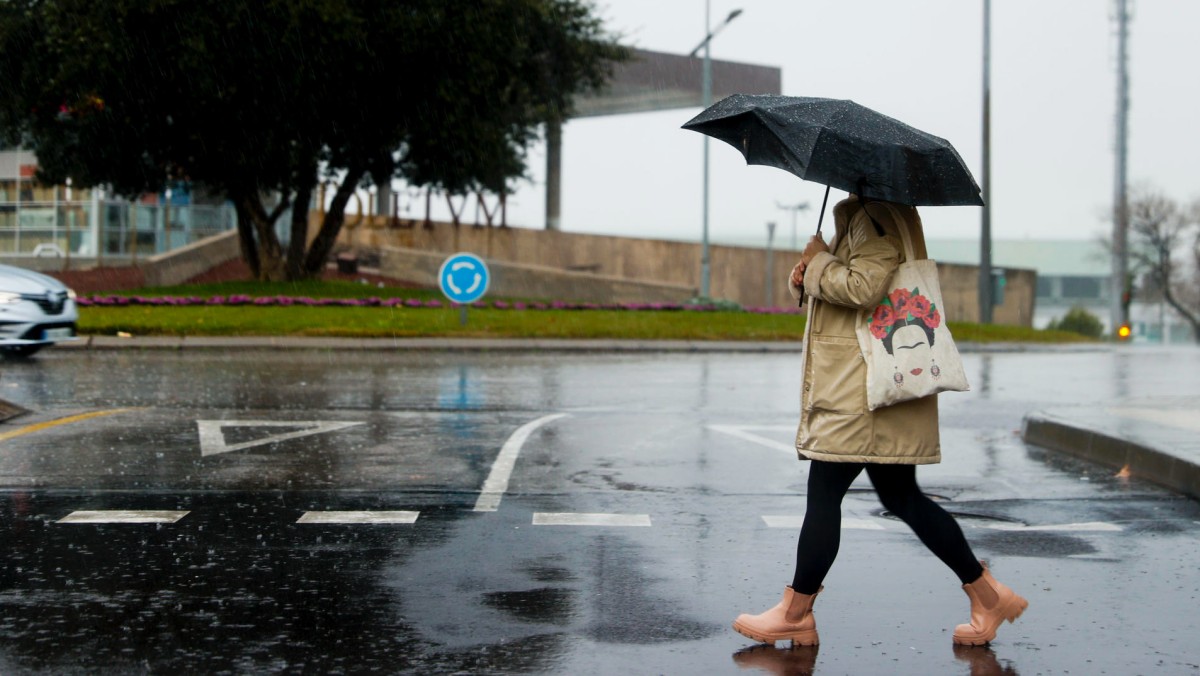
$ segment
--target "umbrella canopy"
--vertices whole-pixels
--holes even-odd
[[[979,187],[951,143],[848,100],[785,96],[735,94],[716,103],[682,126],[727,142],[743,153],[748,164],[778,167],[805,179],[855,193],[863,197],[912,205],[984,205]]]

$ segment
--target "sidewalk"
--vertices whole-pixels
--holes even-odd
[[[1084,406],[1055,408],[1031,413],[1024,418],[1022,438],[1027,443],[1072,455],[1117,469],[1126,469],[1130,475],[1157,483],[1200,501],[1200,396],[1177,396],[1145,401],[1115,402],[1104,407]]]

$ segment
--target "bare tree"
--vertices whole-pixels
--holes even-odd
[[[1129,202],[1129,223],[1131,268],[1138,271],[1147,282],[1146,286],[1160,294],[1163,300],[1191,325],[1195,341],[1200,344],[1200,200],[1184,209],[1174,200],[1151,188],[1140,187],[1133,190]]]

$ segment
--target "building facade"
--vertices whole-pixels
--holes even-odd
[[[0,149],[0,258],[78,258],[121,262],[166,252],[237,226],[234,208],[227,203],[199,198],[184,184],[176,185],[160,194],[146,194],[135,200],[119,198],[99,189],[78,188],[70,185],[46,186],[35,181],[37,161],[32,152],[16,149]]]

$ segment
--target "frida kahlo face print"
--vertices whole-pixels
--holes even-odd
[[[921,294],[918,286],[911,289],[898,288],[892,291],[876,308],[872,316],[869,327],[872,337],[881,341],[887,353],[895,359],[895,371],[893,377],[896,387],[903,387],[906,378],[939,378],[940,372],[932,353],[935,337],[934,331],[941,323],[940,311],[927,297]]]

